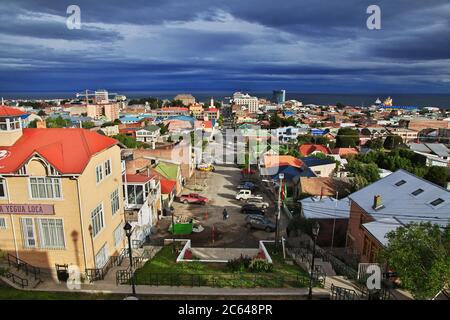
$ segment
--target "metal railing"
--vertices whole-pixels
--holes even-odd
[[[337,286],[336,287],[333,283],[331,286],[330,297],[331,300],[359,300],[359,297],[355,290],[350,289]]]
[[[4,275],[5,277],[15,284],[16,284],[22,288],[28,287],[29,283],[28,284],[28,279],[21,278],[21,277],[14,274],[10,272],[6,272]]]
[[[127,269],[122,270],[118,270],[116,273],[116,285],[121,284],[126,284],[130,282],[132,276],[134,276],[136,270],[142,267],[145,258],[141,256],[139,257],[133,257],[132,260],[133,270],[131,270],[131,264],[129,265]]]
[[[126,257],[128,253],[128,249],[124,248],[119,255],[111,256],[102,268],[89,268],[85,270],[86,276],[90,282],[102,280],[106,277],[106,275],[111,268],[115,267],[120,266],[122,262]]]
[[[252,274],[244,274],[234,273],[194,274],[170,273],[134,273],[134,279],[136,284],[140,285],[163,286],[179,286],[196,287],[200,286],[215,287],[226,287],[249,288],[261,287],[270,288],[293,287],[297,288],[308,287],[310,278],[299,274],[295,276]],[[129,284],[132,276],[130,270],[120,270],[116,275],[117,284]]]
[[[7,256],[8,265],[14,267],[19,271],[23,271],[27,276],[31,275],[33,276],[35,281],[41,282],[42,281],[41,276],[41,272],[40,268],[34,266],[20,259],[13,255],[8,253]]]

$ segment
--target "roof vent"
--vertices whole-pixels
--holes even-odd
[[[372,208],[375,210],[378,210],[384,208],[384,204],[383,206],[381,195],[376,195],[375,197],[374,195],[374,200]]]

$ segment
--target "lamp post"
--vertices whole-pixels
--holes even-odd
[[[278,204],[276,222],[276,226],[275,241],[275,245],[278,250],[279,238],[279,229],[281,213],[281,196],[282,182],[284,178],[284,174],[280,172],[279,177],[279,183],[278,200]]]
[[[129,252],[130,266],[131,275],[132,293],[134,297],[136,295],[134,279],[133,263],[132,254],[131,238],[132,232],[132,228],[131,224],[128,223],[130,222],[126,222],[124,229],[126,235],[128,239]]]
[[[318,222],[316,222],[312,229],[313,241],[313,248],[311,260],[310,280],[309,290],[308,299],[311,300],[312,300],[312,292],[314,273],[314,267],[315,253],[316,243],[317,237],[319,233],[320,226]]]

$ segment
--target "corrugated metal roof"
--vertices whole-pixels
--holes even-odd
[[[389,217],[394,217],[402,223],[407,223],[413,221],[427,221],[428,216],[430,221],[442,225],[446,225],[450,219],[450,191],[401,169],[350,195],[351,200],[356,202],[360,207],[370,214],[377,220]],[[372,207],[375,195],[380,195],[383,206],[381,209],[376,210]],[[438,199],[444,200],[439,205],[432,205],[432,202]],[[415,196],[413,193],[419,189],[424,190]],[[399,182],[404,181],[404,183]]]
[[[332,219],[336,216],[336,219],[348,219],[350,215],[350,201],[348,197],[343,199],[339,200],[329,197],[322,197],[322,199],[319,197],[311,197],[303,199],[301,201],[303,213],[306,219]]]

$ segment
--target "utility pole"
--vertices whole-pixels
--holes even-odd
[[[280,225],[281,209],[281,198],[282,182],[284,178],[284,174],[280,172],[279,177],[279,184],[278,201],[278,205],[276,221],[275,241],[275,245],[278,250],[279,240],[279,236],[280,232],[279,229]]]
[[[332,235],[331,244],[331,251],[333,251],[334,241],[335,232],[336,216],[338,200],[338,191],[336,191],[335,208],[333,223]]]

